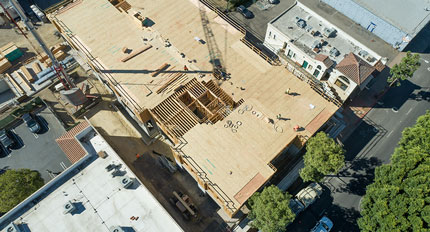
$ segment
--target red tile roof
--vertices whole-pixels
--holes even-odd
[[[362,83],[374,72],[375,68],[351,52],[346,56],[344,58],[338,65],[337,63],[336,69],[340,71],[342,73],[347,77],[359,85]]]
[[[59,146],[63,151],[71,162],[72,164],[75,163],[87,154],[86,150],[85,150],[76,138],[76,134],[77,135],[85,129],[89,127],[90,126],[88,122],[84,121],[79,124],[63,135],[56,139],[56,141]]]
[[[323,62],[324,65],[328,68],[330,68],[334,63],[327,55],[319,54],[318,53],[315,57],[315,60],[317,60],[321,62]]]

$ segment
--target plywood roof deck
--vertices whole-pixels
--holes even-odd
[[[218,185],[233,202],[237,208],[255,191],[275,173],[268,165],[297,135],[310,136],[332,116],[338,107],[322,98],[305,83],[296,78],[282,66],[271,66],[240,41],[242,34],[230,26],[211,11],[206,11],[219,50],[222,54],[227,72],[231,74],[231,79],[222,83],[221,87],[237,101],[243,98],[244,102],[224,119],[214,124],[197,124],[182,137],[189,143],[181,149],[186,155],[190,157],[206,172],[209,179]],[[142,45],[139,33],[132,21],[126,21],[126,14],[121,15],[114,7],[109,12],[105,9],[85,10],[91,6],[96,8],[103,4],[99,1],[89,3],[84,2],[80,9],[74,8],[58,16],[83,40],[85,35],[86,44],[95,52],[105,64],[116,69],[149,69],[168,61],[174,54],[160,54],[159,50],[151,49],[123,65],[116,61],[121,57],[109,53],[108,48],[115,45],[119,47],[129,44],[138,47]],[[195,67],[200,70],[212,70],[207,45],[194,40],[196,36],[206,41],[201,22],[197,0],[128,0],[133,9],[137,9],[144,16],[155,22],[151,29],[170,41],[174,48],[186,55],[188,59],[196,59]],[[162,99],[154,93],[148,97],[138,91],[143,87],[127,86],[137,100],[149,107]],[[114,76],[124,83],[146,83],[149,75],[127,74]],[[83,11],[87,12],[82,16],[98,19],[98,25],[77,23],[75,19],[80,17]],[[91,40],[93,33],[100,33],[102,27],[104,32],[109,31],[114,35],[104,36],[98,35],[99,41]],[[236,123],[240,121],[237,131],[225,127],[229,121]],[[305,129],[297,133],[292,129],[296,124]],[[288,87],[296,96],[284,94]],[[267,123],[266,118],[273,119],[275,124]],[[275,119],[279,113],[284,120]],[[129,32],[122,32],[123,28],[128,28]],[[121,23],[115,23],[121,19]]]
[[[87,48],[93,57],[95,57],[106,68],[104,72],[111,74],[114,78],[137,102],[143,108],[153,108],[164,99],[170,95],[175,87],[171,86],[160,94],[155,92],[177,73],[183,73],[185,63],[192,70],[190,65],[187,61],[187,59],[183,59],[174,47],[164,48],[164,41],[160,35],[150,29],[143,29],[134,22],[131,15],[128,15],[119,11],[111,4],[107,1],[83,1],[67,11],[55,15],[57,19],[61,20],[71,31],[75,38]],[[120,61],[129,54],[122,53],[123,47],[126,47],[134,52],[148,45],[153,47],[125,62]],[[174,84],[184,82],[198,76],[196,73],[188,73]],[[161,73],[154,77],[150,75],[165,63],[171,65]]]

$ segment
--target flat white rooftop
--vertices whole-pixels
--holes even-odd
[[[183,231],[174,220],[153,196],[146,187],[141,184],[130,170],[101,136],[96,134],[92,130],[89,134],[88,142],[82,144],[94,158],[94,152],[104,151],[109,155],[105,158],[96,158],[87,166],[63,183],[59,183],[57,188],[34,206],[21,213],[14,222],[22,227],[27,227],[31,232],[68,231],[72,232],[83,231],[109,231],[113,227],[118,226],[128,231],[149,231],[154,232]],[[106,168],[109,164],[115,164],[119,166],[120,176],[112,176],[112,171],[108,172]],[[127,189],[123,188],[120,180],[125,176],[130,177],[134,182],[132,186]],[[74,212],[64,214],[64,206],[69,200],[77,208]],[[131,221],[131,217],[139,218]]]
[[[281,32],[294,41],[293,44],[298,47],[312,57],[313,57],[317,54],[323,54],[328,56],[338,64],[345,56],[351,52],[360,56],[360,51],[365,51],[369,54],[371,54],[370,50],[361,46],[361,45],[353,42],[342,34],[339,29],[335,27],[327,21],[322,21],[312,13],[309,12],[304,9],[298,4],[292,7],[270,23]],[[323,35],[325,29],[334,29],[337,31],[330,38]],[[375,57],[372,61],[367,60],[372,66],[376,63],[379,57]],[[319,43],[320,48],[318,52],[314,51],[314,45]],[[335,49],[339,52],[338,55],[334,55],[330,52]],[[303,28],[298,25],[298,20],[305,25]]]
[[[371,0],[352,0],[377,16],[397,27],[403,31],[413,35],[417,34],[425,24],[430,21],[430,1],[426,0],[377,0],[379,1]]]

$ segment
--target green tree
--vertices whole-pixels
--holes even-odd
[[[342,147],[338,144],[331,138],[327,136],[324,132],[320,132],[316,134],[316,135],[309,139],[306,145],[306,153],[304,156],[304,168],[300,170],[300,174],[301,178],[305,181],[312,181],[319,182],[323,179],[325,175],[332,173],[337,174],[344,165],[344,151]]]
[[[418,118],[417,122],[413,127],[407,128],[403,131],[402,137],[391,158],[391,164],[383,165],[375,169],[375,176],[374,183],[370,184],[367,188],[366,194],[361,202],[361,213],[362,217],[357,220],[361,231],[430,231],[430,122],[430,111]]]
[[[44,185],[44,181],[41,177],[39,172],[26,169],[20,169],[18,170],[8,170],[0,175],[0,212],[5,213],[14,207],[26,198],[37,190]]]
[[[397,86],[401,86],[399,80],[405,80],[412,77],[414,73],[420,66],[420,56],[417,54],[413,54],[409,51],[408,50],[405,57],[403,57],[400,63],[393,66],[390,71],[390,76],[387,80],[387,82],[392,83],[396,83]]]
[[[292,196],[287,193],[283,193],[277,186],[271,185],[272,186],[265,187],[261,193],[258,192],[254,193],[248,201],[251,209],[248,217],[252,220],[252,227],[257,228],[265,232],[275,232],[284,231],[287,225],[294,220],[295,216],[289,207],[289,202]]]

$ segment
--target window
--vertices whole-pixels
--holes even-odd
[[[271,36],[271,30],[269,33],[269,39]]]
[[[322,67],[319,65],[317,67],[318,70],[321,70]]]
[[[346,90],[347,89],[350,82],[349,81],[346,77],[342,76],[339,76],[337,80],[335,81],[335,85],[336,85],[343,90]]]
[[[316,69],[313,74],[313,76],[318,77],[318,76],[320,72],[320,71]]]
[[[312,70],[313,68],[312,64],[311,66],[310,64],[308,67],[309,70]]]
[[[350,84],[349,79],[344,76],[340,76],[337,78],[339,78],[343,81],[348,84]]]
[[[273,39],[276,40],[276,35],[274,33]]]

